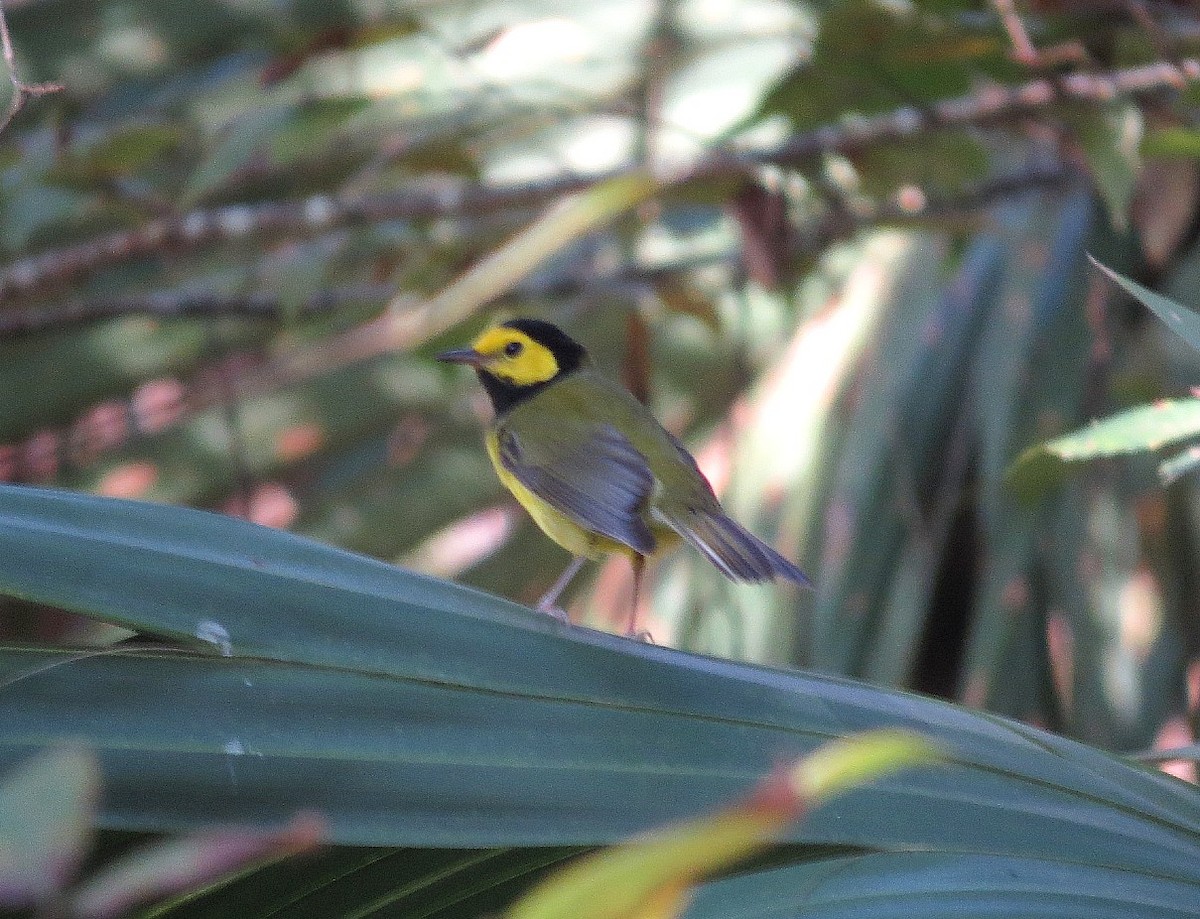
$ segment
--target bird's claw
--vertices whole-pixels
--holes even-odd
[[[557,620],[564,625],[569,625],[570,621],[569,616],[566,611],[552,602],[548,603],[539,602],[536,607],[537,611],[547,615]]]

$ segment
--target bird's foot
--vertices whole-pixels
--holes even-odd
[[[564,625],[571,625],[568,613],[552,601],[546,602],[545,599],[537,604],[535,608],[540,612],[549,616],[557,620]]]
[[[626,632],[624,637],[647,644],[656,644],[651,634],[648,630],[638,630],[634,629]]]

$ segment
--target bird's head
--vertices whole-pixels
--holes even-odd
[[[518,318],[490,328],[477,337],[469,347],[448,351],[436,356],[439,361],[466,364],[474,368],[490,397],[497,412],[503,411],[560,377],[577,369],[588,359],[586,350],[555,325],[538,319]]]

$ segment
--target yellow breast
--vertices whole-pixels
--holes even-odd
[[[498,440],[494,432],[489,431],[486,438],[487,451],[499,479],[527,511],[545,534],[573,555],[596,559],[605,554],[617,553],[632,557],[636,554],[628,546],[586,529],[556,509],[525,486],[503,466],[500,460]],[[656,553],[675,546],[680,538],[675,532],[656,523],[651,523],[651,530],[657,542]]]
[[[527,488],[503,466],[500,460],[498,440],[494,433],[489,432],[486,441],[487,451],[499,479],[529,513],[541,529],[553,540],[573,555],[595,559],[608,552],[628,551],[625,547],[597,534],[588,531],[553,507]]]

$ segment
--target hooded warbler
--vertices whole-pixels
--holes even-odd
[[[635,573],[635,601],[645,558],[666,551],[685,539],[733,581],[756,582],[782,578],[810,587],[809,580],[799,568],[727,516],[693,457],[627,389],[593,370],[585,348],[552,323],[520,317],[486,330],[467,347],[438,354],[437,360],[473,366],[493,406],[495,417],[486,435],[487,450],[499,478],[549,537],[576,557],[538,606],[539,610],[561,616],[555,601],[585,561],[614,551],[630,557]]]

